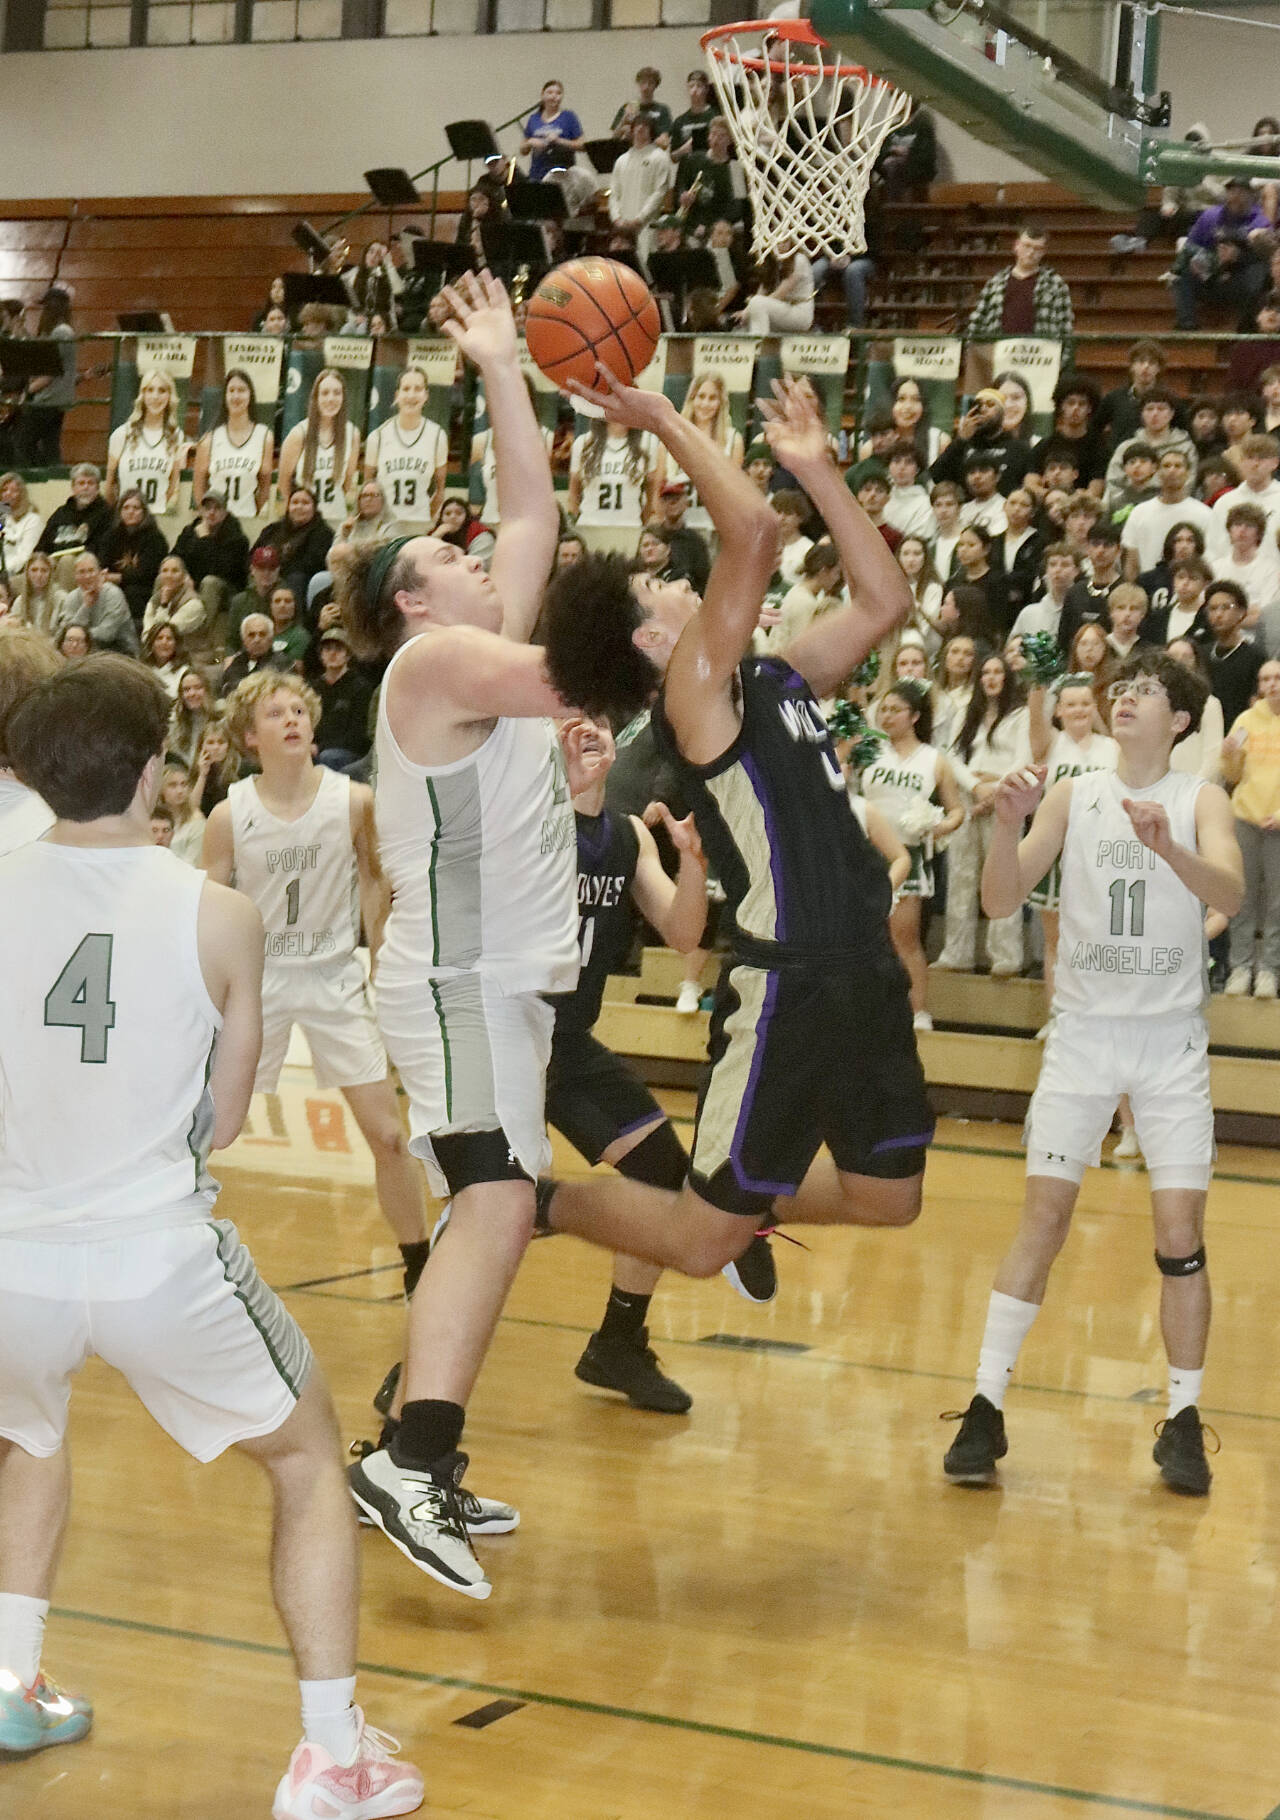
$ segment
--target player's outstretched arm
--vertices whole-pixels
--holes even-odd
[[[261,1048],[264,939],[263,922],[255,903],[240,893],[209,881],[202,891],[198,923],[198,944],[201,969],[210,997],[223,1018],[209,1083],[216,1113],[212,1149],[226,1148],[239,1133],[249,1106]]]
[[[457,318],[446,322],[445,329],[483,376],[496,460],[496,480],[500,518],[490,572],[503,604],[505,637],[527,643],[534,626],[553,561],[559,532],[559,516],[545,444],[519,365],[515,323],[504,286],[487,272],[463,277],[458,286],[444,290]]]
[[[853,601],[850,607],[819,618],[786,648],[784,655],[819,697],[831,694],[892,628],[910,615],[913,602],[908,582],[884,540],[842,480],[829,451],[826,430],[810,390],[788,380],[775,385],[775,403],[765,406],[765,435],[780,463],[796,476],[826,524],[838,551]]]
[[[234,840],[230,806],[225,799],[212,810],[205,826],[202,845],[201,866],[206,875],[212,882],[225,886],[231,886],[234,872]]]
[[[645,811],[644,819],[631,818],[639,840],[639,856],[632,886],[632,898],[643,916],[657,929],[666,944],[684,955],[699,947],[706,920],[706,860],[691,816],[678,821],[664,803],[650,803]],[[661,820],[679,854],[678,875],[674,883],[663,870],[654,838],[648,829]]]
[[[357,868],[359,902],[365,937],[375,965],[391,904],[391,888],[381,865],[376,828],[373,791],[366,785],[353,785],[351,792],[351,832]]]
[[[694,723],[723,692],[748,649],[776,560],[777,518],[741,468],[659,394],[621,385],[603,366],[598,366],[601,384],[597,393],[571,385],[579,395],[607,409],[611,419],[655,434],[687,476],[712,518],[720,543],[700,609],[679,642],[668,669],[666,696],[668,711],[682,726]]]
[[[1042,799],[1046,772],[1043,766],[1029,766],[1011,772],[997,785],[993,800],[993,831],[981,881],[981,900],[984,913],[992,919],[1011,915],[1021,907],[1031,889],[1042,879],[1061,852],[1065,837],[1070,803],[1071,779],[1060,780]],[[1019,838],[1024,822],[1034,811],[1034,819],[1025,837]]]
[[[1124,798],[1122,804],[1140,841],[1168,863],[1180,881],[1210,908],[1232,918],[1242,906],[1244,891],[1243,862],[1235,831],[1235,819],[1228,797],[1220,787],[1207,783],[1198,793],[1195,802],[1197,849],[1192,851],[1173,840],[1167,814],[1159,803]]]

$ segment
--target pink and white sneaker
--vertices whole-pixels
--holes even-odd
[[[361,1737],[356,1757],[350,1765],[338,1764],[323,1747],[304,1740],[294,1750],[288,1770],[278,1786],[272,1808],[273,1820],[373,1820],[412,1813],[420,1807],[425,1796],[422,1772],[414,1765],[395,1761],[400,1748],[398,1741],[365,1723],[361,1712]]]

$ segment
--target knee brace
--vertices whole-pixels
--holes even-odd
[[[689,1159],[671,1124],[667,1122],[655,1129],[614,1165],[622,1176],[646,1185],[678,1193],[683,1187],[688,1174]]]
[[[1154,1254],[1156,1266],[1162,1275],[1170,1277],[1186,1277],[1202,1271],[1206,1266],[1206,1247],[1202,1244],[1191,1256],[1178,1258],[1165,1256],[1156,1251]]]

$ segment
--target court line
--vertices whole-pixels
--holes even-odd
[[[1186,1808],[1033,1781],[1028,1779],[892,1756],[652,1712],[377,1663],[358,1662],[357,1672],[427,1686],[458,1690],[550,1708],[869,1766],[1078,1803],[1120,1812],[1152,1815],[1164,1820],[1240,1820],[1237,1816]],[[291,1653],[284,1647],[66,1608],[53,1608],[54,1617],[177,1642],[185,1642],[288,1660]]]
[[[973,1374],[944,1373],[836,1357],[809,1350],[768,1355],[783,1361],[865,1371],[880,1375],[903,1376],[946,1384],[972,1385]],[[1145,1407],[1134,1392],[1126,1395],[1079,1390],[1068,1387],[1029,1384],[1018,1381],[1013,1388],[1020,1392],[1140,1407]],[[594,1330],[590,1325],[504,1314],[500,1318],[502,1323],[590,1336]],[[326,1289],[299,1289],[297,1293],[371,1308],[402,1303],[402,1297],[377,1298],[349,1295]],[[1271,1424],[1280,1423],[1280,1415],[1202,1405],[1202,1414],[1219,1418],[1258,1421]],[[711,1335],[692,1340],[671,1336],[660,1336],[662,1346],[707,1350]],[[1265,1820],[1280,1820],[1280,1808],[1274,1815],[1265,1816]]]

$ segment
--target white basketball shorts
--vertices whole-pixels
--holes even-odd
[[[237,1442],[272,1433],[289,1417],[304,1387],[313,1359],[307,1340],[280,1300],[264,1282],[230,1221],[213,1221],[126,1236],[64,1241],[0,1237],[0,1434],[38,1458],[55,1454],[65,1433],[72,1376],[92,1354],[121,1372],[160,1427],[200,1462],[208,1462]]]
[[[1025,1133],[1029,1172],[1080,1182],[1086,1167],[1099,1164],[1101,1143],[1109,1130],[1120,1096],[1129,1095],[1141,1150],[1154,1188],[1206,1189],[1211,1178],[1215,1145],[1205,1018],[1199,1014],[1154,1018],[1114,1018],[1060,1012],[1050,1023],[1038,1085],[1030,1104]]]
[[[287,1054],[291,1032],[295,1024],[302,1029],[310,1049],[317,1086],[324,1089],[353,1087],[386,1079],[388,1067],[361,962],[354,958],[340,968],[297,966],[265,968],[263,991],[263,1041],[254,1090],[258,1092],[274,1092]]]
[[[410,1104],[410,1150],[424,1162],[432,1193],[443,1198],[450,1191],[431,1144],[433,1136],[502,1130],[524,1173],[534,1178],[550,1169],[551,1148],[545,1125],[545,1084],[554,1024],[554,1009],[537,993],[504,995],[479,973],[465,972],[446,979],[426,979],[419,985],[378,989],[378,1017],[384,1040]]]

